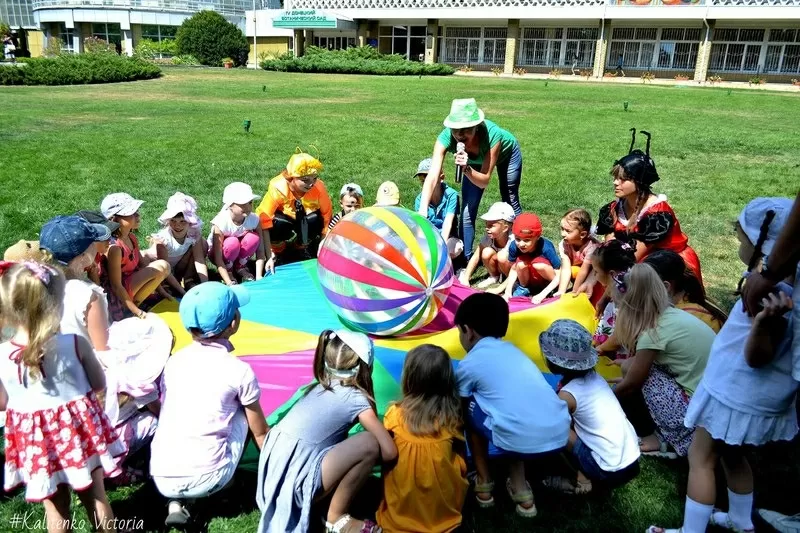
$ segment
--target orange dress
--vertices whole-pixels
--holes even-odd
[[[384,498],[377,512],[377,521],[385,533],[448,532],[458,529],[462,520],[461,512],[468,489],[467,468],[465,457],[457,452],[466,448],[463,434],[441,433],[437,436],[419,437],[411,434],[403,423],[401,407],[393,406],[385,413],[384,424],[387,430],[392,432],[398,451],[397,463],[384,477]]]

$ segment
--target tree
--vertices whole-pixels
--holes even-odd
[[[9,25],[4,21],[0,19],[0,38],[1,38],[6,35],[10,35],[11,33],[11,29]]]
[[[235,25],[227,21],[223,16],[216,12],[207,10],[199,12],[183,22],[177,33],[176,40],[178,51],[181,55],[191,55],[198,59],[202,65],[221,66],[223,58],[230,57],[238,65],[246,64],[249,51],[249,43],[240,29]]]

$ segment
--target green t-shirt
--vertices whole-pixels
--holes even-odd
[[[660,352],[654,362],[664,366],[690,396],[694,393],[704,372],[715,335],[714,331],[702,321],[689,313],[670,306],[662,314],[656,327],[642,333],[637,344],[637,350],[656,350]]]
[[[478,133],[480,137],[480,146],[478,156],[469,158],[469,164],[480,166],[492,147],[498,143],[502,144],[498,163],[502,163],[508,161],[512,151],[518,140],[509,132],[501,128],[494,123],[488,120],[484,120],[483,124],[478,126]],[[437,139],[442,145],[446,147],[446,151],[452,153],[456,153],[457,140],[453,137],[449,128],[445,128],[440,134]]]

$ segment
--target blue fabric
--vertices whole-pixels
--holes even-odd
[[[518,283],[516,283],[512,293],[512,297],[530,297],[532,292],[526,287],[524,287]]]
[[[435,227],[441,231],[447,215],[452,214],[456,216],[451,232],[450,236],[454,236],[457,228],[457,218],[459,207],[459,196],[458,191],[444,183],[440,183],[443,190],[443,195],[438,205],[429,204],[428,209],[427,218]],[[413,210],[418,211],[421,203],[422,192],[416,198]]]
[[[638,475],[639,471],[639,467],[638,460],[623,469],[613,472],[604,471],[597,463],[591,453],[591,449],[579,438],[577,438],[571,451],[572,455],[577,462],[580,470],[588,479],[594,482],[601,482],[611,486],[619,486],[629,481]]]
[[[556,249],[555,245],[548,238],[540,237],[537,242],[533,251],[528,254],[522,254],[519,250],[514,240],[509,244],[509,261],[513,262],[522,256],[526,256],[528,260],[541,256],[548,260],[554,269],[561,269],[561,261],[560,256]]]
[[[500,339],[484,337],[470,350],[459,364],[456,371],[459,393],[462,398],[473,398],[482,411],[487,414],[484,424],[492,431],[492,440],[498,448],[523,454],[547,452],[565,446],[569,432],[570,418],[565,402],[560,400],[534,362],[514,345]]]
[[[522,156],[519,144],[515,142],[508,161],[496,164],[500,191],[502,201],[509,203],[517,216],[522,213],[522,209],[519,197],[519,189],[522,171]],[[470,258],[474,250],[474,239],[475,231],[474,227],[482,195],[484,190],[472,183],[469,179],[465,178],[462,182],[462,239],[464,243],[464,250],[466,258]],[[474,170],[480,171],[481,165],[471,165]]]

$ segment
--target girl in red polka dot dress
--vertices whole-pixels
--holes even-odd
[[[9,491],[22,484],[26,484],[25,497],[28,502],[43,502],[49,531],[69,530],[71,489],[76,490],[95,530],[105,532],[114,531],[114,517],[103,486],[104,476],[115,471],[114,457],[125,453],[125,445],[119,441],[95,394],[106,388],[103,370],[88,342],[80,336],[59,334],[65,279],[56,268],[33,262],[0,262],[0,319],[3,327],[13,331],[13,337],[0,344],[0,410],[6,410],[5,443],[5,489]]]

